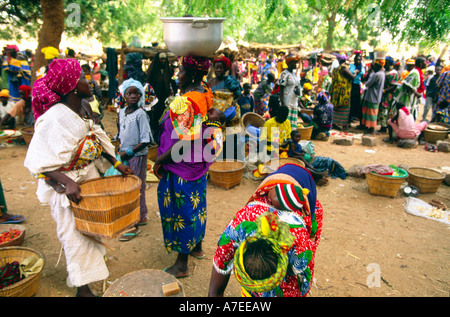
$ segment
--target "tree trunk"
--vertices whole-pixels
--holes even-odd
[[[327,19],[328,23],[327,37],[325,46],[325,50],[328,51],[332,51],[333,45],[332,46],[334,32],[336,25],[336,12],[333,12],[329,18]]]
[[[64,29],[65,12],[63,4],[63,0],[40,0],[43,22],[41,29],[38,36],[38,46],[35,53],[34,66],[33,64],[31,84],[32,85],[36,78],[36,71],[43,66],[46,66],[47,63],[41,50],[44,47],[52,46],[58,49]]]

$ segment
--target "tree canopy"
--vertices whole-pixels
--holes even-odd
[[[147,43],[153,41],[162,42],[163,25],[158,17],[190,15],[195,16],[226,17],[224,25],[224,35],[248,42],[278,44],[295,44],[302,43],[311,47],[319,47],[331,50],[345,46],[358,47],[360,42],[369,41],[374,47],[383,31],[393,36],[394,41],[429,47],[448,42],[450,30],[450,0],[260,0],[108,0],[64,0],[65,16],[65,31],[69,37],[83,35],[96,38],[105,46],[117,45],[123,40],[129,42],[133,35],[137,35]],[[43,22],[39,1],[31,0],[0,0],[0,39],[19,40],[25,35],[36,38]]]

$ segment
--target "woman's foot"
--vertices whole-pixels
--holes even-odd
[[[176,278],[184,278],[190,276],[190,273],[186,263],[186,266],[175,263],[174,265],[170,267],[163,270],[165,272],[170,274]]]
[[[78,287],[77,290],[76,297],[97,297],[97,296],[93,294],[88,285],[83,285],[85,286]]]

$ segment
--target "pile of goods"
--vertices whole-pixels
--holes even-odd
[[[9,242],[20,236],[20,234],[23,232],[17,229],[11,229],[8,231],[2,232],[0,235],[0,245],[5,244],[3,243]]]

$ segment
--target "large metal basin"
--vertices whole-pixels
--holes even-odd
[[[220,46],[223,38],[223,22],[226,18],[180,17],[167,17],[159,19],[163,22],[163,31],[164,41],[168,49],[176,55],[181,56],[191,55],[198,56],[212,56]]]

